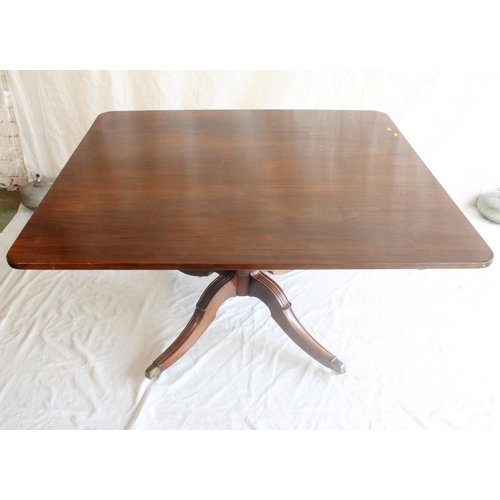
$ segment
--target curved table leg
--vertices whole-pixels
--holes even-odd
[[[220,275],[211,283],[202,295],[189,322],[177,338],[146,370],[146,378],[153,379],[158,377],[162,371],[169,367],[190,349],[213,321],[220,306],[229,298],[236,296],[253,296],[264,302],[269,309],[273,318],[288,336],[301,348],[308,354],[322,364],[338,373],[345,373],[345,366],[341,361],[322,346],[310,335],[297,318],[291,309],[291,305],[283,291],[275,281],[263,271],[258,271],[238,270],[240,271],[217,271]],[[197,272],[193,275],[206,275]]]
[[[322,364],[338,373],[345,373],[345,365],[335,356],[328,351],[313,338],[301,324],[291,309],[291,305],[283,291],[278,284],[262,271],[255,271],[250,274],[248,290],[248,295],[258,298],[266,304],[270,310],[272,317],[289,337],[301,348],[308,354]]]
[[[153,379],[159,376],[161,372],[171,365],[189,350],[201,336],[215,318],[218,309],[227,299],[236,296],[236,272],[232,271],[228,271],[223,273],[210,284],[204,292],[198,302],[194,313],[186,326],[177,338],[146,370],[146,378]]]

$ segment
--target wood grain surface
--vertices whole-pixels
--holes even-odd
[[[192,270],[285,269],[439,268],[484,267],[490,263],[494,255],[386,114],[372,111],[284,110],[203,110],[197,111],[150,111],[110,112],[99,115],[9,252],[7,259],[12,267],[35,269],[177,269]]]

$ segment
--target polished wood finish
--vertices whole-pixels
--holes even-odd
[[[369,111],[281,110],[184,111],[109,112],[98,117],[9,252],[8,261],[12,267],[31,269],[177,269],[198,272],[206,270],[412,268],[484,267],[492,261],[492,252],[432,175],[387,114]]]
[[[291,304],[282,289],[272,278],[261,271],[241,271],[225,271],[209,285],[198,302],[194,313],[187,325],[177,338],[152,364],[146,371],[146,376],[151,379],[159,376],[161,372],[170,366],[189,350],[205,331],[215,318],[217,310],[227,299],[237,296],[251,296],[259,299],[266,304],[270,311],[272,317],[282,329],[299,347],[316,360],[325,366],[332,369],[338,373],[345,373],[344,364],[323,347],[309,334],[296,317],[291,308]]]
[[[222,274],[211,283],[202,295],[196,306],[195,312],[186,326],[174,342],[155,360],[154,365],[159,367],[161,372],[176,361],[189,350],[205,331],[215,318],[218,309],[227,299],[236,296],[236,272],[232,271],[227,271]]]
[[[258,298],[267,305],[273,318],[286,334],[303,350],[320,363],[330,368],[335,368],[331,365],[337,358],[329,352],[314,339],[307,331],[296,317],[291,308],[291,304],[279,285],[267,275],[261,271],[256,271],[251,273],[248,295]],[[345,371],[342,366],[341,372]]]

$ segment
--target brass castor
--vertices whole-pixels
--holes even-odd
[[[331,362],[330,361],[329,367],[336,372],[336,373],[341,374],[345,373],[346,369],[344,363],[341,361],[336,357],[334,357]]]
[[[152,365],[147,368],[145,374],[148,379],[152,380],[156,378],[160,375],[161,371],[160,367],[155,363],[152,364]]]

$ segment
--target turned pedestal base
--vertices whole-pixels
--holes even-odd
[[[158,377],[160,373],[175,362],[190,349],[205,331],[215,318],[218,309],[227,299],[237,296],[250,296],[258,298],[267,305],[273,318],[287,335],[302,349],[320,363],[338,373],[345,373],[345,366],[341,361],[322,346],[309,334],[299,321],[291,309],[291,305],[280,286],[268,275],[262,271],[229,271],[221,272],[217,278],[211,282],[198,301],[193,315],[184,329],[177,338],[151,365],[146,371],[146,378],[153,379]],[[207,275],[208,273],[187,273],[190,274]]]

